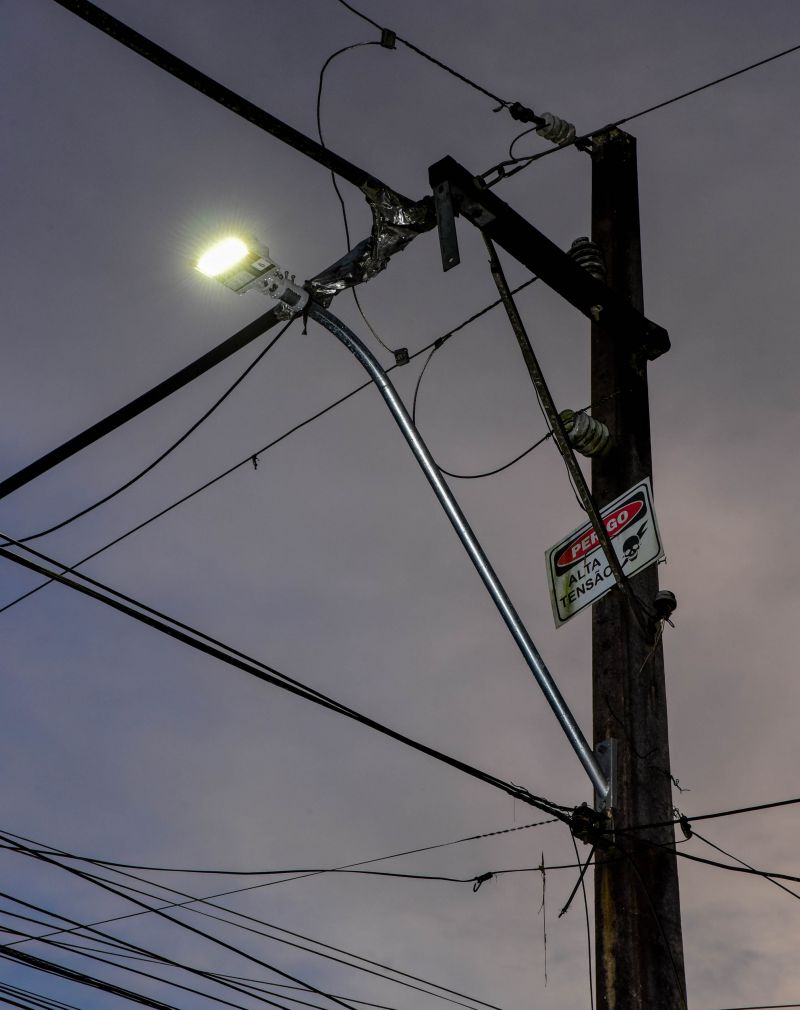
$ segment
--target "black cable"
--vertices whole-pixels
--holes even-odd
[[[244,654],[204,634],[97,581],[82,575],[78,576],[92,585],[83,585],[1,547],[0,556],[57,581],[199,651],[263,680],[356,721],[484,782],[542,810],[548,814],[568,822],[570,808],[531,794],[528,790],[505,781],[402,734],[287,676],[269,665],[250,658],[241,659]],[[22,546],[26,551],[61,567],[57,562],[28,547]],[[127,600],[135,605],[131,606],[122,600]],[[91,587],[100,587],[102,593]],[[14,541],[5,534],[6,540]]]
[[[59,970],[52,971],[41,965],[50,965],[58,969],[63,968],[55,962],[49,962],[20,951],[0,946],[0,956],[28,963],[33,967],[97,988],[115,995],[131,994],[124,997],[137,1002],[143,1002],[149,1006],[153,1004],[137,997],[141,995],[77,971],[72,975],[65,975]],[[192,987],[128,965],[122,965],[95,954],[84,952],[79,956],[147,979],[174,988],[200,996],[215,1003],[238,1010],[249,1010],[241,1005]],[[285,1005],[245,991],[241,985],[230,983],[210,972],[201,972],[202,976],[211,982],[259,1000],[281,1010],[290,1010]],[[191,973],[195,971],[169,959],[156,956],[147,960],[185,970]],[[44,944],[69,953],[75,953],[72,945],[46,940],[42,940]],[[38,937],[30,936],[29,941],[39,941]],[[160,1007],[168,1005],[159,1002]]]
[[[262,455],[299,430],[320,418],[373,384],[371,380],[367,380],[306,419],[293,426],[276,438],[206,482],[70,566],[62,569],[62,576],[74,572],[81,566],[191,499]],[[410,356],[410,361],[427,352],[439,341],[444,341],[501,304],[499,299],[467,318],[447,333],[433,341]],[[0,614],[49,585],[54,580],[48,579],[32,589],[20,595],[0,608]],[[513,294],[519,292],[534,282],[537,278],[531,277],[513,290]],[[400,366],[393,364],[386,369],[387,373]]]
[[[25,997],[30,997],[41,1001],[42,1003],[59,1010],[81,1010],[73,1004],[69,1004],[33,991],[14,986],[9,983],[0,983],[0,990],[5,993],[16,994]]]
[[[288,946],[294,947],[324,959],[332,961],[353,969],[378,977],[385,981],[390,981],[410,989],[418,991],[430,996],[467,1008],[467,1010],[475,1010],[470,1004],[479,1004],[492,1010],[502,1010],[499,1007],[458,992],[417,977],[371,960],[351,953],[313,939],[306,937],[301,934],[266,923],[261,920],[243,913],[239,913],[229,909],[223,908],[228,913],[242,918],[266,925],[279,930],[293,936],[305,939],[322,947],[343,953],[349,956],[383,968],[387,971],[420,981],[428,985],[446,992],[461,996],[471,1001],[471,1003],[463,1003],[458,1000],[454,1000],[439,993],[430,991],[378,972],[372,970],[361,965],[355,964],[312,949],[262,932],[220,917],[210,915],[197,910],[201,915],[218,920],[225,923],[270,939],[276,940]],[[186,970],[200,975],[205,978],[210,977],[213,973],[190,968],[165,959],[160,955],[149,952],[157,961],[182,967]],[[116,893],[141,906],[144,910],[143,912],[133,913],[133,915],[138,915],[161,911],[161,909],[154,909],[130,897],[130,896],[117,891],[113,888],[104,887],[105,890],[111,890]],[[78,929],[87,930],[100,936],[105,937],[110,935],[96,929],[94,925],[86,924],[84,925],[76,924],[76,929],[60,931],[61,933],[68,932],[74,933]],[[95,883],[99,886],[103,887],[102,882],[106,879],[89,874],[84,874],[83,877],[89,881]],[[50,938],[55,934],[45,934],[34,937],[30,937],[30,939],[47,943],[51,942]],[[307,991],[320,994],[320,991],[312,986],[301,986]],[[55,861],[55,865],[59,866],[68,872],[72,872],[69,867]],[[183,893],[171,888],[167,888],[162,885],[155,885],[160,887],[164,890],[170,890],[177,894]],[[125,946],[132,950],[144,950],[132,944],[126,944]],[[123,885],[129,889],[141,894],[146,893],[127,885]],[[171,921],[180,925],[185,925],[179,920],[166,916]],[[14,946],[27,941],[15,941],[14,944],[5,945],[5,947]],[[31,852],[26,852],[21,847],[19,850],[22,854],[31,855]],[[69,922],[75,921],[63,916],[59,916]],[[29,905],[19,899],[11,899],[17,901],[22,904]],[[117,916],[116,920],[124,918],[134,916]],[[120,874],[126,876],[130,876],[137,879],[134,874]],[[185,926],[188,930],[193,930],[193,927]],[[203,899],[191,899],[199,901],[203,903]],[[55,943],[58,947],[62,944]],[[27,906],[35,908],[39,906]],[[163,906],[166,907],[176,907],[174,906]],[[280,971],[276,974],[283,974]],[[234,985],[233,988],[239,991]],[[187,903],[185,902],[177,907]],[[0,947],[1,950],[6,948]]]
[[[325,148],[240,95],[219,83],[87,0],[54,0],[58,4],[139,55],[210,99],[214,101],[360,188],[388,189],[381,180]]]
[[[17,843],[19,852],[45,864],[58,867],[70,875],[95,884],[103,890],[122,898],[132,904],[147,910],[158,917],[215,944],[220,947],[268,970],[285,979],[307,986],[317,994],[332,1001],[346,1010],[355,1010],[350,1005],[343,1001],[330,996],[324,991],[268,962],[200,929],[170,915],[161,909],[151,907],[127,893],[82,871],[64,864],[49,856],[34,852]],[[131,948],[140,953],[152,955],[152,951],[130,944]],[[264,1001],[285,1010],[280,1004],[264,999]],[[197,974],[205,974],[198,969],[188,969]],[[219,983],[230,987],[231,983]],[[8,953],[8,948],[4,948],[4,952]],[[19,901],[24,905],[28,903]],[[68,917],[62,917],[69,921]]]
[[[697,838],[726,857],[734,860],[755,873],[761,872],[750,864],[720,847],[703,836],[695,830],[692,830],[692,836]],[[765,874],[766,878],[777,887],[799,900],[800,900],[800,894],[787,887],[778,880],[769,874]]]
[[[340,55],[353,49],[368,46],[381,46],[381,42],[375,40],[347,45],[337,50],[328,57],[320,70],[316,101],[316,123],[319,142],[322,147],[326,148],[321,125],[321,104],[325,72],[332,61]],[[346,204],[339,188],[335,173],[331,172],[331,181],[340,205],[343,219],[347,251],[351,250],[351,241]],[[390,353],[395,353],[380,337],[365,314],[360,302],[355,285],[350,288],[357,308],[365,324],[382,347]]]
[[[800,804],[800,797],[720,811],[693,816],[679,816],[670,820],[640,825],[636,825],[621,829],[617,828],[616,833],[637,831],[679,825],[683,819],[691,823],[697,821],[720,818],[787,806]]]
[[[170,867],[128,863],[70,853],[63,850],[57,850],[62,857],[114,869],[125,869],[161,873],[176,873],[198,875],[237,876],[268,876],[291,873],[303,875],[292,879],[302,879],[307,876],[349,871],[356,867],[372,863],[389,860],[426,852],[467,842],[547,825],[558,822],[556,818],[548,819],[527,824],[457,839],[442,843],[417,848],[331,868],[307,870],[236,870],[205,868]],[[29,843],[38,844],[33,840],[6,830],[5,834]]]
[[[611,122],[599,128],[577,137],[570,142],[542,151],[530,156],[512,157],[481,174],[482,180],[498,172],[497,178],[491,181],[486,181],[486,185],[491,186],[503,179],[509,178],[529,165],[564,148],[573,146],[584,147],[591,141],[591,137],[612,128],[617,127],[677,102],[788,55],[800,51],[800,43],[723,76],[629,115]],[[523,136],[532,131],[528,129],[519,134],[511,143],[511,148]],[[509,165],[516,165],[516,168],[505,169]]]
[[[279,311],[274,307],[218,345],[132,401],[8,477],[0,482],[0,499],[13,492],[105,436],[196,379],[282,321]]]
[[[506,101],[419,48],[409,41],[403,38],[395,32],[391,32],[395,39],[415,53],[461,81],[480,93],[496,102],[503,108],[509,107],[512,103]],[[338,0],[339,3],[360,18],[382,32],[384,31],[382,26],[344,0]]]
[[[739,866],[728,864],[698,856],[676,849],[669,845],[655,842],[648,839],[642,839],[643,843],[653,847],[675,853],[685,859],[732,872],[740,873],[757,876],[774,881],[784,880],[800,884],[800,876],[751,868],[747,864]]]
[[[145,476],[173,452],[216,411],[283,336],[294,321],[294,318],[287,322],[272,340],[264,347],[247,367],[204,413],[175,441],[148,465],[113,491],[69,517],[37,533],[20,538],[17,543],[27,543],[46,536],[61,529],[105,504],[125,491]]]
[[[21,951],[4,949],[0,948],[0,957],[20,963],[57,976],[95,988],[107,993],[121,997],[157,1010],[176,1010],[175,1007],[152,998],[92,977],[79,972]]]
[[[582,870],[580,879],[585,912],[585,916],[587,939],[588,971],[590,1002],[590,1010],[594,1010],[594,993],[593,980],[592,957],[591,929],[589,916],[588,901],[585,882],[585,870]],[[574,849],[577,863],[581,862],[574,833],[570,830],[570,836]],[[587,858],[586,865],[588,866],[589,860]]]

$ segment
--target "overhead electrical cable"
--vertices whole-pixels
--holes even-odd
[[[79,574],[79,578],[90,584],[84,585],[2,547],[0,557],[59,582],[195,649],[260,679],[347,717],[391,738],[542,810],[568,823],[570,808],[534,795],[524,788],[503,780],[402,734],[289,677],[269,665],[253,659],[223,643],[211,644],[216,640],[95,580]],[[58,562],[22,544],[23,550],[63,568]],[[6,540],[14,544],[14,539],[3,533]]]
[[[18,489],[118,428],[196,379],[260,336],[272,327],[283,321],[278,309],[272,308],[217,346],[132,401],[8,477],[0,481],[0,499]]]
[[[355,1010],[348,1003],[330,996],[323,990],[274,965],[207,932],[180,920],[157,908],[151,908],[147,904],[109,884],[91,878],[82,871],[64,864],[46,855],[26,852],[26,847],[17,842],[19,852],[45,864],[58,867],[71,876],[90,882],[108,893],[114,894],[132,904],[149,910],[154,915],[210,942],[285,979],[307,986],[318,995],[331,1000],[345,1010]],[[135,944],[130,944],[131,950],[153,956],[154,952]],[[186,970],[206,978],[206,973],[199,969],[187,969]],[[262,1001],[285,1010],[284,1006],[262,997]],[[33,908],[37,907],[14,897],[19,904]],[[102,935],[103,933],[91,927],[86,927],[88,931]],[[217,982],[228,988],[235,988],[232,983]],[[10,954],[9,948],[0,948],[0,953]],[[67,921],[71,921],[67,916],[59,916]],[[10,896],[0,892],[0,896],[6,897]],[[169,963],[169,959],[163,958],[164,963]]]
[[[419,56],[478,92],[498,103],[498,108],[494,110],[507,109],[513,118],[528,122],[534,122],[539,126],[545,125],[546,120],[518,102],[510,102],[493,93],[479,84],[401,36],[394,31],[383,27],[367,15],[353,6],[346,0],[337,1],[354,14],[380,31],[383,39],[388,36],[389,40],[396,40]],[[394,46],[384,44],[387,49]]]
[[[399,979],[395,979],[388,976],[356,964],[343,961],[339,958],[304,947],[286,940],[280,940],[287,945],[298,947],[323,958],[328,961],[332,961],[349,968],[371,975],[381,978],[385,981],[391,982],[409,989],[416,990],[424,994],[449,1003],[455,1003],[461,1006],[469,1008],[474,1004],[486,1007],[490,1010],[501,1010],[501,1008],[491,1004],[459,992],[436,984],[389,967],[381,965],[379,967],[383,968],[387,971],[422,983],[428,986],[441,991],[437,993],[429,990],[422,989],[418,986],[412,985]],[[77,871],[61,863],[57,860],[48,859],[44,856],[34,854],[33,850],[27,849],[26,851],[26,846],[18,845],[17,850],[22,854],[30,855],[34,859],[43,859],[43,862],[51,863],[68,873],[83,879],[117,895],[126,899],[145,911],[136,914],[145,914],[149,912],[162,915],[170,921],[193,932],[198,932],[205,937],[213,939],[212,934],[207,933],[170,916],[164,914],[163,908],[154,908],[133,898],[129,895],[119,891],[114,887],[109,885],[100,878]],[[331,945],[305,936],[303,934],[268,923],[264,923],[264,920],[258,919],[254,916],[247,915],[223,907],[222,910],[236,917],[264,924],[293,936],[305,939],[317,945],[331,950],[335,950],[348,956],[359,958],[360,960],[372,965],[379,965],[379,963],[371,961],[367,958],[361,956]],[[95,925],[77,923],[67,916],[59,916],[72,924],[73,922],[77,930],[84,930],[95,934],[101,937],[107,937],[110,935],[102,930],[98,930]],[[160,954],[155,954],[151,951],[147,951],[140,947],[134,944],[126,943],[125,945],[130,949],[139,952],[149,953],[152,956],[156,956],[160,961],[169,962]],[[329,994],[321,993],[320,990],[307,984],[299,983],[310,992],[316,993],[318,995],[324,995],[330,998]],[[289,979],[294,982],[301,981],[273,968],[269,969],[277,974]],[[460,996],[464,999],[470,1000],[470,1003],[464,1003],[442,994],[450,993],[456,996]],[[207,977],[208,973],[197,970],[187,968],[182,966],[188,971]],[[249,956],[237,948],[223,943],[222,945],[229,947],[245,957]],[[53,934],[47,934],[33,938],[43,941],[48,940]],[[39,906],[31,905],[18,899],[12,899],[28,907],[36,909]],[[171,891],[177,894],[183,893],[171,888],[167,888],[162,885],[157,885],[164,890]],[[239,928],[246,929],[250,932],[260,932],[250,928],[239,925]],[[238,925],[238,924],[229,920],[222,920],[229,925]],[[199,901],[205,904],[204,899],[190,899],[193,901]],[[117,921],[124,916],[116,916]],[[215,916],[206,916],[210,918],[218,918]],[[188,903],[182,901],[181,906]],[[134,875],[128,874],[126,875],[131,877]],[[167,907],[177,907],[175,906],[164,906]],[[342,1000],[342,1005],[346,1005]],[[252,956],[249,960],[253,960]],[[266,965],[262,967],[270,967]],[[271,937],[275,939],[278,937]]]
[[[791,54],[800,51],[799,43],[734,71],[619,119],[579,136],[570,141],[529,156],[511,157],[507,160],[499,163],[479,176],[487,186],[492,186],[500,181],[511,177],[531,164],[564,148],[574,146],[580,147],[589,144],[592,136],[622,125],[666,107]],[[532,127],[517,135],[511,143],[511,148],[525,135],[532,132]]]
[[[324,147],[245,98],[205,74],[87,0],[53,0],[58,4],[124,46],[160,68],[170,75],[301,153],[361,189],[391,189],[378,178]]]
[[[114,957],[121,958],[127,955],[102,950],[95,951],[73,944],[55,941],[30,934],[25,934],[25,939],[17,942],[41,943],[45,945],[67,953],[77,954],[81,957],[135,975],[157,982],[165,986],[200,996],[212,1002],[238,1010],[249,1010],[249,1008],[221,997],[127,964],[122,964],[109,958]],[[282,994],[260,993],[254,996],[243,983],[214,972],[204,971],[199,972],[205,980],[282,1010],[290,1010],[284,1003],[279,1003],[265,997],[274,995],[282,997]],[[196,970],[174,960],[158,955],[150,957],[142,957],[138,959],[154,964],[184,971],[190,974],[197,974]],[[9,949],[10,945],[0,946],[0,956]]]
[[[145,476],[173,452],[217,410],[260,362],[286,332],[295,320],[291,318],[253,360],[204,413],[176,440],[149,464],[114,490],[71,516],[37,533],[19,538],[19,543],[27,543],[46,536],[76,521],[121,494]]]
[[[441,843],[416,848],[330,868],[309,870],[235,870],[214,868],[172,867],[129,863],[110,860],[102,857],[81,855],[54,848],[47,847],[61,856],[72,860],[90,863],[105,867],[138,870],[146,872],[229,876],[256,876],[295,873],[303,874],[295,879],[302,879],[306,876],[340,872],[369,864],[427,852],[464,843],[521,831],[556,823],[556,817],[512,827],[464,837]],[[41,844],[34,840],[7,830],[2,831],[7,835],[33,845]]]
[[[697,821],[722,818],[788,806],[800,804],[800,797],[782,800],[696,815],[681,815],[670,820],[639,825],[633,825],[621,829],[617,827],[616,832],[632,832],[679,825],[683,820],[691,824]]]
[[[373,384],[371,380],[367,380],[304,420],[296,424],[280,435],[211,479],[157,512],[70,566],[63,568],[61,574],[69,574],[104,552],[190,500],[244,466],[252,464],[253,460],[263,455],[293,434],[320,418]],[[411,360],[429,351],[438,340],[443,342],[501,304],[500,298],[475,313],[443,335],[411,355]],[[0,607],[2,613],[52,583],[53,579],[48,579]],[[533,276],[512,290],[516,293],[532,284],[537,278]],[[524,457],[534,446],[510,462],[508,466]],[[400,366],[393,364],[386,369],[387,373]]]
[[[693,829],[691,836],[698,839],[721,854],[760,875],[762,871],[759,871],[749,863],[732,854],[714,843]],[[766,878],[770,882],[796,899],[800,900],[800,893],[789,888],[784,885],[771,874],[765,874]]]

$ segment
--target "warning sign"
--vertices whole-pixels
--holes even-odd
[[[593,603],[615,586],[615,579],[591,524],[587,522],[546,552],[549,589],[556,625],[560,626],[573,616]],[[601,516],[625,575],[630,576],[661,559],[664,553],[653,507],[651,485],[648,477],[601,510]]]

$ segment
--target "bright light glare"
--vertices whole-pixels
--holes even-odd
[[[236,237],[228,237],[215,244],[201,256],[196,265],[197,269],[206,276],[213,278],[225,273],[231,269],[248,254],[249,248],[244,241]]]

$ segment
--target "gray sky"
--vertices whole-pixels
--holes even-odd
[[[638,141],[646,312],[670,331],[673,350],[650,367],[656,504],[668,558],[660,579],[680,605],[665,642],[673,771],[685,789],[674,801],[688,815],[784,798],[797,794],[796,553],[797,337],[796,103],[799,56],[791,56],[629,124]],[[47,0],[0,2],[4,319],[2,475],[9,474],[193,359],[269,307],[206,282],[190,268],[193,254],[222,226],[249,227],[297,277],[311,276],[345,251],[340,209],[326,171],[168,76]],[[65,589],[51,587],[3,614],[3,828],[75,852],[138,863],[261,869],[346,863],[538,820],[537,812],[397,744],[198,655]],[[368,390],[94,561],[87,572],[436,747],[566,805],[590,799],[588,783],[375,390]],[[371,15],[501,96],[567,117],[584,133],[800,41],[795,3],[592,2],[363,2]],[[575,872],[548,873],[546,986],[539,874],[499,878],[473,895],[471,885],[337,876],[297,881],[229,900],[232,907],[511,1010],[588,1006],[586,929],[581,902],[557,920]],[[427,193],[427,167],[448,153],[477,173],[503,159],[517,126],[488,100],[409,52],[367,46],[331,64],[321,107],[328,145],[413,198]],[[106,10],[310,136],[320,67],[334,49],[377,35],[335,1],[102,0]],[[233,395],[184,445],[130,491],[36,546],[70,564],[182,496],[364,380],[357,365],[327,332],[295,325]],[[549,442],[502,475],[453,487],[580,723],[590,735],[590,620],[587,613],[555,631],[544,576],[543,552],[581,521],[563,466]],[[800,1000],[797,905],[770,883],[680,862],[689,1003],[698,1010]],[[506,462],[545,432],[507,320],[495,312],[459,334],[435,355],[419,390],[418,422],[436,458],[451,471],[482,471]],[[263,346],[263,339],[166,402],[0,503],[0,529],[16,537],[36,532],[101,497],[148,463],[200,416]],[[423,236],[362,291],[363,308],[387,344],[417,350],[495,298],[479,235],[461,223],[462,266],[443,275],[435,234]],[[590,159],[569,149],[499,185],[497,193],[563,247],[589,230]],[[588,324],[543,285],[533,285],[518,300],[559,407],[589,402]],[[396,861],[394,869],[451,876],[575,861],[567,829],[550,825]],[[351,998],[422,1010],[439,1001],[270,941],[227,930],[223,936],[288,971]],[[707,824],[708,838],[758,867],[796,874],[796,807]],[[125,903],[6,854],[3,888],[87,922],[128,910]],[[120,935],[203,967],[269,979],[266,971],[144,917],[119,927]],[[110,1001],[6,965],[0,977],[90,1008]],[[370,217],[361,195],[343,183],[354,240],[367,235]],[[36,582],[9,564],[0,569],[3,604]],[[197,895],[225,889],[225,880],[169,878]],[[401,394],[410,399],[421,360],[394,374]],[[333,308],[367,337],[348,295]],[[192,1006],[191,997],[159,992],[169,1003]],[[696,841],[686,851],[716,855]]]

